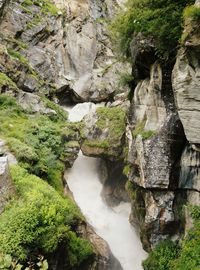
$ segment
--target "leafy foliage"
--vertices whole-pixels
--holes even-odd
[[[13,166],[11,169],[11,174],[15,184],[20,199],[12,201],[5,211],[0,217],[0,253],[10,254],[13,257],[23,262],[39,254],[46,254],[54,252],[59,244],[64,241],[66,243],[69,254],[70,262],[73,266],[79,264],[89,256],[92,254],[92,249],[87,241],[79,238],[71,231],[71,227],[83,218],[79,210],[70,199],[61,197],[53,188],[39,178],[30,174],[24,169],[18,166]]]
[[[164,241],[157,245],[153,251],[154,252],[151,252],[149,256],[143,263],[144,270],[156,270],[154,269],[161,270],[168,270],[172,269],[170,267],[171,261],[175,259],[178,256],[179,252],[179,248],[176,243],[175,243],[171,241]]]
[[[186,237],[181,244],[181,252],[179,257],[172,264],[172,268],[170,269],[185,270],[191,269],[198,270],[200,267],[200,206],[192,206],[191,209],[191,214],[194,220],[194,224],[193,228],[189,230],[187,235]]]
[[[134,35],[140,32],[149,38],[149,36],[154,38],[156,45],[156,52],[160,58],[168,58],[171,53],[175,53],[178,42],[181,36],[182,28],[182,14],[185,7],[189,4],[193,4],[195,2],[191,0],[175,0],[177,1],[169,0],[128,0],[126,4],[126,8],[117,15],[115,19],[110,26],[110,31],[111,35],[115,42],[118,46],[119,51],[124,55],[128,57],[130,54],[129,47]]]
[[[195,6],[187,6],[189,7],[185,8],[183,15],[184,15],[184,19],[192,19],[190,20],[195,21],[199,22],[200,20],[200,8]]]
[[[6,139],[10,148],[14,153],[20,163],[20,165],[29,171],[46,180],[54,187],[62,193],[62,185],[61,178],[64,168],[63,163],[59,160],[64,150],[64,142],[67,140],[65,135],[69,129],[71,133],[71,127],[68,128],[67,124],[62,117],[55,120],[47,116],[33,115],[28,116],[16,102],[14,98],[4,95],[0,95],[0,118],[1,124],[0,131],[0,135]]]
[[[161,270],[187,270],[189,269],[196,270],[200,269],[200,206],[191,206],[191,214],[194,220],[194,227],[189,230],[187,235],[180,244],[179,246],[172,242],[166,241],[160,244],[152,251],[147,259],[143,263],[144,269],[147,270],[156,270],[154,269]]]
[[[89,257],[93,254],[92,248],[91,247],[89,243],[85,240],[77,237],[75,233],[73,232],[69,232],[68,235],[69,236],[68,241],[68,253],[70,264],[73,267],[78,266]]]

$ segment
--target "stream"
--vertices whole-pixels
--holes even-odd
[[[146,258],[147,254],[143,249],[137,231],[129,224],[129,215],[131,211],[131,204],[129,203],[122,202],[116,207],[108,207],[102,198],[101,193],[103,186],[100,181],[98,173],[99,167],[99,159],[84,156],[80,150],[78,157],[73,166],[66,174],[66,180],[77,204],[88,221],[93,227],[97,234],[103,238],[108,244],[113,254],[120,262],[124,270],[142,270],[141,262]],[[91,103],[83,103],[77,105],[72,108],[67,108],[69,115],[69,120],[73,122],[79,121],[88,113],[95,110],[96,105]]]

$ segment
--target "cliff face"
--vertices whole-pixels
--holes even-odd
[[[0,27],[1,35],[1,44],[5,44],[10,50],[10,52],[17,51],[27,59],[31,68],[40,76],[39,83],[34,76],[22,78],[17,78],[17,84],[21,83],[24,90],[28,92],[33,92],[44,91],[37,85],[45,81],[49,88],[45,85],[46,91],[52,92],[56,92],[61,99],[69,102],[72,99],[80,101],[97,101],[106,100],[113,95],[114,91],[117,90],[117,74],[121,71],[122,65],[116,61],[112,51],[110,42],[105,29],[106,25],[105,21],[113,15],[117,5],[117,1],[62,1],[56,0],[55,4],[57,7],[40,2],[12,1],[4,6],[4,9]],[[10,71],[5,68],[5,73]]]
[[[195,204],[199,205],[199,140],[199,118],[200,99],[199,90],[199,65],[198,61],[199,49],[199,32],[196,24],[190,21],[186,23],[184,33],[187,32],[187,37],[178,53],[175,63],[162,64],[156,61],[154,46],[152,40],[148,40],[139,34],[133,41],[131,46],[133,63],[133,71],[138,82],[134,90],[134,94],[131,105],[131,111],[129,119],[130,123],[128,127],[129,133],[129,162],[130,166],[129,175],[130,182],[129,189],[129,194],[131,195],[133,208],[133,217],[137,216],[141,229],[141,236],[145,248],[151,248],[162,239],[173,237],[177,237],[184,229],[184,218],[187,226],[190,219],[188,215],[181,209],[184,204]]]

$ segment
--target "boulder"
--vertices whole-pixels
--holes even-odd
[[[81,149],[84,155],[89,156],[106,158],[112,160],[119,160],[123,158],[123,145],[125,133],[125,123],[126,119],[125,118],[126,114],[124,110],[120,108],[116,107],[109,108],[108,106],[103,108],[97,108],[96,112],[90,114],[84,118],[84,126],[82,132],[82,142]]]

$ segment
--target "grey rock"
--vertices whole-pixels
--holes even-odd
[[[76,101],[98,101],[107,100],[112,96],[115,91],[123,91],[122,86],[119,90],[118,82],[118,78],[121,71],[126,72],[130,72],[130,65],[120,63],[116,61],[112,49],[110,40],[107,34],[104,19],[113,15],[117,7],[116,0],[98,1],[68,1],[56,0],[55,4],[63,10],[64,16],[61,11],[57,17],[41,14],[40,7],[32,5],[30,14],[25,13],[18,2],[12,3],[6,13],[3,21],[0,25],[0,30],[2,34],[2,39],[6,44],[6,38],[12,39],[19,34],[22,41],[27,44],[27,48],[23,50],[23,54],[28,58],[31,66],[46,82],[53,83],[56,89],[66,95],[69,91]],[[39,91],[38,87],[32,84],[31,80],[26,81],[23,90],[28,92]],[[34,23],[34,15],[39,14],[40,20]]]
[[[45,104],[38,95],[37,95],[30,93],[22,92],[22,91],[18,93],[16,97],[19,104],[23,109],[28,111],[32,113],[38,113],[52,115],[56,115],[56,112],[53,110],[47,107]]]
[[[137,184],[145,188],[151,188],[167,189],[175,183],[173,183],[176,176],[173,176],[174,172],[176,172],[175,166],[177,158],[179,158],[181,153],[184,142],[184,138],[179,135],[179,131],[181,130],[181,125],[176,113],[168,116],[165,120],[165,124],[161,128],[160,132],[147,140],[143,140],[141,136],[138,136],[136,140],[135,145],[137,153],[137,163],[139,166],[140,176],[133,179]]]
[[[179,188],[193,190],[200,191],[200,151],[196,151],[191,145],[187,145],[184,150],[181,157],[181,169],[179,181]]]
[[[9,171],[8,164],[8,158],[6,157],[0,157],[0,213],[2,213],[6,204],[9,199],[14,193],[14,189]]]
[[[200,130],[200,93],[199,95],[200,87],[200,66],[198,62],[198,52],[194,52],[191,48],[190,53],[188,53],[182,49],[179,52],[175,66],[173,72],[173,87],[176,100],[176,103],[179,115],[184,128],[185,134],[189,142],[198,144],[200,141],[200,136],[199,138]]]

